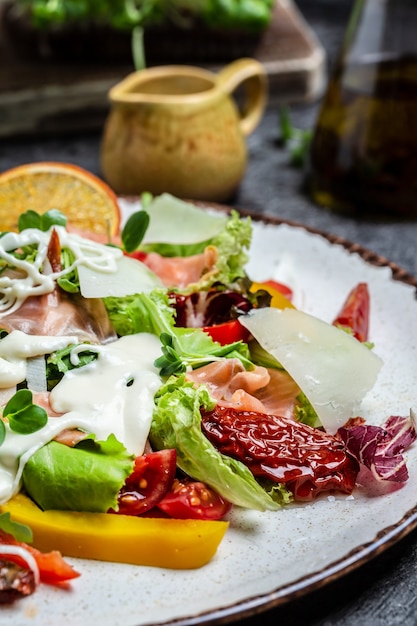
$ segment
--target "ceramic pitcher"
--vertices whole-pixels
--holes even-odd
[[[165,192],[184,198],[211,201],[225,201],[234,193],[244,175],[247,163],[246,137],[256,128],[264,111],[267,94],[267,82],[263,66],[254,59],[239,59],[216,73],[201,68],[189,66],[159,66],[134,72],[109,91],[111,107],[104,129],[101,150],[102,174],[118,194],[136,195],[146,191],[156,195]]]

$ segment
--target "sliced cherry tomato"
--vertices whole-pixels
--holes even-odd
[[[136,458],[133,471],[126,481],[119,493],[118,500],[118,509],[117,513],[125,515],[139,515],[148,511],[152,508],[163,498],[170,488],[173,482],[176,471],[176,453],[175,449],[168,449],[143,455]]]
[[[171,517],[181,519],[218,520],[222,518],[231,508],[231,504],[223,499],[220,495],[204,483],[186,479],[180,480],[175,478],[172,488],[163,499],[159,502],[158,507],[165,513]]]
[[[136,259],[142,262],[146,261],[147,253],[139,250],[137,250],[129,253],[125,253],[125,255]]]
[[[60,552],[55,550],[47,553],[42,552],[25,543],[15,540],[13,536],[0,531],[0,557],[1,555],[1,544],[20,546],[26,549],[35,559],[38,566],[41,581],[53,585],[58,585],[81,575],[69,565],[63,558]],[[7,554],[7,560],[16,563],[21,566],[26,567],[25,561],[16,556]]]
[[[222,345],[226,345],[238,341],[242,341],[247,342],[249,337],[249,331],[236,319],[221,324],[217,324],[203,327],[203,331],[207,333],[212,339]]]
[[[354,335],[359,341],[363,342],[368,340],[369,326],[370,302],[370,298],[368,288],[366,283],[360,283],[352,289],[344,303],[341,310],[336,318],[333,322],[333,325],[348,328],[352,331]]]

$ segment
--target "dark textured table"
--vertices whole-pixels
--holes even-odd
[[[371,222],[336,215],[313,205],[302,191],[303,176],[301,170],[290,167],[287,152],[278,146],[278,110],[272,106],[266,113],[259,128],[249,139],[249,165],[246,176],[233,203],[237,206],[259,213],[299,222],[358,243],[391,260],[413,275],[417,275],[417,222]],[[414,531],[384,553],[353,572],[321,589],[289,603],[239,622],[243,626],[282,624],[286,626],[316,625],[393,626],[397,623],[406,626],[417,625],[417,531]],[[0,171],[21,163],[38,160],[61,160],[76,163],[99,175],[99,134],[92,134],[87,136],[55,137],[42,140],[36,139],[3,140],[0,144]],[[297,4],[327,51],[330,65],[341,39],[352,4],[352,0],[298,0]],[[295,127],[308,128],[313,125],[317,111],[317,103],[292,105],[291,114]]]

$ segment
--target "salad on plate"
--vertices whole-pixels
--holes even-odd
[[[382,363],[369,338],[369,295],[366,283],[359,283],[340,305],[340,313],[331,324],[301,310],[293,286],[282,283],[265,271],[265,281],[255,283],[246,272],[252,229],[250,218],[208,210],[165,194],[155,198],[144,194],[139,210],[130,208],[120,235],[110,241],[75,230],[60,211],[22,213],[17,231],[0,233],[0,395],[3,415],[0,421],[0,558],[2,566],[0,597],[4,603],[32,593],[39,582],[60,585],[80,575],[64,558],[79,557],[179,569],[199,568],[210,561],[227,531],[231,507],[278,512],[284,506],[306,506],[314,499],[335,493],[352,494],[360,472],[367,472],[373,480],[402,484],[409,478],[403,452],[416,440],[415,416],[381,416],[380,425],[367,424],[360,414],[361,401],[376,382]]]

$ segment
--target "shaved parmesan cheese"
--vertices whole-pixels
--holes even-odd
[[[150,217],[150,223],[143,240],[143,244],[159,243],[180,244],[193,244],[209,240],[223,231],[228,219],[228,215],[210,213],[190,203],[182,201],[169,194],[165,193],[155,198],[146,209]]]
[[[239,322],[248,329],[261,346],[277,359],[301,388],[315,409],[325,430],[333,435],[351,416],[356,416],[362,399],[375,383],[383,361],[363,344],[347,333],[313,316],[296,309],[283,309],[264,308],[252,311],[249,315],[240,317]]]
[[[139,293],[148,293],[154,289],[162,287],[162,283],[158,277],[148,268],[144,264],[137,260],[126,256],[121,256],[117,261],[117,269],[113,272],[109,272],[99,271],[85,264],[79,264],[78,271],[81,295],[86,298],[122,297]]]

